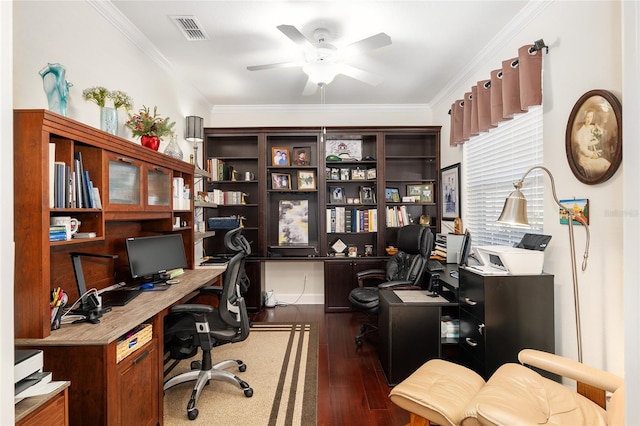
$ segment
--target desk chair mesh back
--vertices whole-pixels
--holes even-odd
[[[385,270],[375,269],[362,271],[357,274],[358,282],[358,287],[352,290],[349,295],[349,301],[353,308],[369,315],[377,314],[379,305],[379,289],[420,289],[423,277],[433,244],[434,238],[430,229],[421,225],[408,225],[399,229],[397,245],[398,252],[389,259]],[[355,340],[358,347],[362,346],[362,340],[365,335],[376,330],[378,327],[368,322],[361,325],[360,334],[356,336]],[[374,282],[374,286],[366,286],[365,282],[369,283]]]
[[[250,323],[244,299],[241,294],[240,287],[247,284],[244,268],[245,257],[250,253],[250,245],[241,233],[241,227],[228,232],[225,236],[225,245],[236,253],[229,261],[224,275],[222,288],[216,287],[207,287],[202,289],[202,293],[216,293],[219,297],[219,306],[215,308],[209,305],[195,304],[175,305],[165,319],[164,346],[165,364],[173,360],[173,365],[164,371],[166,376],[179,361],[196,356],[199,347],[202,351],[202,359],[191,363],[191,371],[166,379],[163,387],[165,391],[178,384],[196,380],[187,408],[187,417],[193,421],[198,415],[196,404],[202,389],[211,379],[224,381],[237,385],[243,390],[246,397],[253,396],[253,389],[244,381],[226,369],[236,367],[242,372],[246,370],[246,365],[240,360],[226,360],[212,365],[211,351],[214,347],[245,340],[249,333]]]

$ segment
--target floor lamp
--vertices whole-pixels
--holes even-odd
[[[525,172],[521,179],[514,183],[515,190],[506,198],[504,206],[498,222],[519,225],[529,225],[527,217],[527,201],[520,189],[522,188],[524,180],[531,171],[539,169],[545,172],[548,176],[551,182],[551,187],[554,200],[559,207],[567,212],[573,283],[576,328],[577,334],[578,361],[582,363],[582,345],[578,279],[575,255],[575,248],[573,224],[574,220],[580,223],[584,226],[586,233],[586,243],[582,266],[582,271],[586,270],[590,237],[589,228],[582,216],[578,215],[571,209],[567,209],[560,203],[556,194],[555,184],[553,176],[549,170],[542,166],[534,166]]]

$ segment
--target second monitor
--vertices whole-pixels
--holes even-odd
[[[126,238],[126,246],[131,275],[135,279],[149,278],[154,282],[162,282],[161,275],[173,269],[184,268],[188,267],[182,237],[180,234],[169,234],[167,235]]]

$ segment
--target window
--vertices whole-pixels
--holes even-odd
[[[471,231],[475,245],[505,245],[510,246],[518,242],[525,233],[543,233],[543,178],[543,171],[537,170],[530,173],[524,182],[522,191],[527,199],[529,223],[531,227],[525,228],[506,225],[497,222],[506,198],[514,189],[513,183],[522,177],[529,168],[543,163],[543,125],[542,106],[529,108],[529,112],[517,115],[514,119],[500,123],[498,127],[471,139],[463,145],[463,180],[466,186],[466,194],[463,206],[466,212],[466,227]]]

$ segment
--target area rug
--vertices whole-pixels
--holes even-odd
[[[245,372],[231,371],[249,384],[253,390],[253,397],[247,398],[239,387],[226,382],[212,381],[203,390],[196,405],[200,415],[191,422],[187,416],[186,408],[194,382],[180,384],[166,391],[164,398],[164,424],[168,426],[181,425],[257,425],[274,426],[317,425],[318,332],[317,323],[254,323],[246,340],[238,343],[225,345],[215,348],[212,353],[214,363],[227,359],[240,359],[248,366]],[[182,361],[169,375],[172,376],[189,370],[191,360],[201,359],[199,354],[194,358]]]

